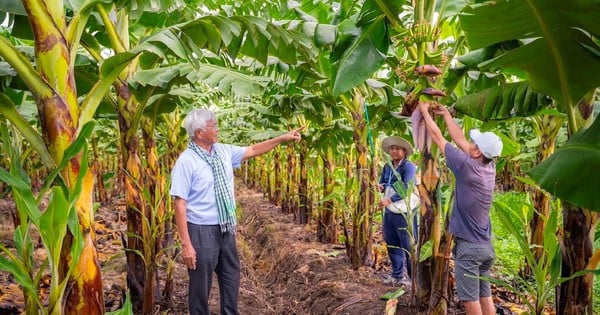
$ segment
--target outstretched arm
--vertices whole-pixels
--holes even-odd
[[[256,156],[261,155],[268,152],[274,148],[281,143],[293,140],[297,142],[301,139],[300,131],[305,127],[301,127],[282,135],[253,145],[247,148],[245,153],[243,157],[243,160],[249,159]]]

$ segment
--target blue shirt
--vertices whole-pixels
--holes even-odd
[[[449,225],[449,231],[457,237],[473,243],[486,243],[490,241],[491,237],[491,226],[489,213],[492,201],[495,182],[496,166],[493,161],[486,164],[481,161],[472,158],[464,152],[447,143],[445,147],[446,163],[450,170],[454,173],[456,180],[456,188],[454,194],[454,203]]]
[[[214,188],[214,179],[211,167],[196,152],[191,149],[187,148],[178,158],[171,173],[171,182],[170,195],[173,197],[179,197],[187,201],[187,207],[186,216],[189,223],[201,225],[215,225],[219,224],[218,213]],[[212,148],[212,153],[218,145],[220,149],[219,152],[223,152],[225,156],[221,156],[227,177],[233,188],[233,169],[240,167],[243,156],[246,151],[246,147],[241,147],[232,145],[215,143]]]
[[[405,159],[403,159],[396,168],[396,171],[400,176],[405,188],[409,188],[408,187],[409,182],[413,181],[416,173],[416,165],[413,163]],[[383,169],[382,173],[380,177],[379,184],[382,184],[384,186],[384,190],[389,186],[393,186],[393,184],[399,180],[392,169],[389,163],[386,163]],[[401,200],[402,198],[396,193],[390,197],[391,201],[394,202]]]

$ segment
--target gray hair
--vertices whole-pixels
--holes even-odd
[[[217,121],[215,114],[211,111],[207,109],[197,109],[190,111],[187,115],[184,120],[184,126],[189,137],[194,138],[195,131],[199,129],[204,130],[206,126],[209,121]]]

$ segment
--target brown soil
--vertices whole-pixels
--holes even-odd
[[[243,213],[239,223],[238,247],[242,268],[242,272],[239,303],[240,314],[358,314],[367,315],[384,313],[385,303],[380,296],[397,288],[382,284],[381,276],[388,271],[379,271],[366,267],[355,271],[350,266],[343,246],[316,242],[314,227],[295,224],[293,215],[282,214],[280,209],[263,198],[261,194],[250,190],[239,184],[236,193],[237,202]],[[187,274],[179,263],[177,279],[185,279],[176,284],[173,314],[185,314],[187,310]],[[215,281],[210,301],[212,314],[218,314],[219,307],[218,288]]]
[[[292,215],[286,215],[256,192],[249,190],[238,183],[236,192],[238,205],[244,210],[239,224],[238,247],[242,269],[239,308],[241,314],[356,314],[360,315],[383,314],[386,302],[380,299],[382,295],[398,288],[381,283],[382,276],[388,273],[387,256],[379,260],[376,268],[366,267],[356,270],[351,269],[343,246],[336,244],[323,244],[315,241],[314,227],[310,225],[304,226],[295,224]],[[126,229],[125,209],[123,201],[116,201],[111,204],[99,208],[96,215],[97,246],[102,270],[107,311],[118,309],[123,301],[125,289],[126,263],[122,247],[121,235]],[[13,277],[5,272],[0,272],[0,314],[21,314],[23,310],[23,297]],[[187,272],[178,257],[175,266],[174,287],[171,306],[158,312],[162,314],[187,314]],[[0,202],[0,241],[6,246],[12,246],[12,222],[10,216],[15,204],[5,200]],[[409,307],[409,298],[407,294],[399,299],[397,314],[418,314],[419,312]],[[218,286],[215,278],[210,302],[212,314],[219,314],[219,301]],[[463,314],[461,309],[451,300],[448,314]],[[43,258],[43,250],[37,249],[35,254]],[[380,238],[380,234],[376,232],[376,238]]]

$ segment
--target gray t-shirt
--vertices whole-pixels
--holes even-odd
[[[454,201],[453,208],[449,225],[449,231],[457,237],[473,243],[486,243],[490,241],[491,237],[491,227],[489,213],[492,201],[495,182],[496,166],[493,161],[487,164],[472,158],[464,152],[447,143],[445,149],[446,161],[447,165],[454,174],[456,179],[456,188],[454,194]]]

